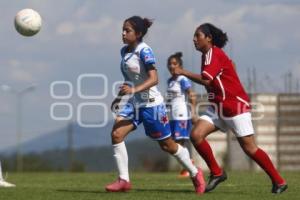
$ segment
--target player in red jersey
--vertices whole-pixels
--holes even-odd
[[[208,184],[206,188],[206,192],[213,190],[219,183],[226,180],[227,176],[224,170],[222,170],[216,161],[211,148],[205,138],[210,134],[218,130],[224,131],[231,129],[235,134],[240,145],[246,154],[251,158],[268,174],[272,181],[272,193],[281,193],[287,189],[287,183],[280,175],[272,163],[268,155],[256,145],[254,138],[254,133],[251,118],[249,99],[241,83],[235,70],[233,62],[229,59],[222,49],[228,40],[227,35],[223,31],[211,24],[206,23],[199,26],[195,31],[193,40],[196,49],[202,53],[202,59],[201,74],[195,74],[182,68],[176,68],[173,72],[179,75],[183,75],[195,82],[205,86],[208,93],[209,100],[211,103],[204,115],[200,116],[199,121],[195,124],[191,133],[191,139],[196,150],[200,154],[207,164],[211,172]]]

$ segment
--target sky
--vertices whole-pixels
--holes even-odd
[[[16,144],[16,131],[17,107],[16,94],[34,85],[34,90],[24,93],[21,100],[22,110],[22,141],[26,141],[65,126],[69,120],[52,120],[51,115],[51,106],[55,106],[55,116],[68,117],[72,109],[71,120],[76,120],[80,111],[81,121],[100,121],[104,119],[105,108],[100,106],[109,106],[113,96],[114,83],[123,80],[119,69],[120,57],[119,51],[122,46],[121,33],[123,21],[130,16],[137,15],[153,19],[154,22],[144,40],[154,51],[157,61],[157,66],[160,80],[159,89],[164,93],[166,86],[165,81],[169,75],[166,69],[166,60],[169,55],[179,51],[183,52],[184,67],[191,71],[200,72],[200,54],[194,48],[192,41],[193,35],[196,27],[205,22],[213,23],[227,33],[229,37],[229,42],[225,48],[228,55],[235,61],[239,75],[246,88],[252,73],[255,68],[257,79],[257,92],[285,92],[285,79],[289,72],[293,89],[297,89],[296,84],[300,77],[300,28],[299,24],[300,14],[300,2],[296,0],[254,0],[250,1],[242,0],[145,0],[64,0],[57,1],[49,0],[1,0],[0,5],[1,16],[0,23],[0,85],[7,85],[11,87],[10,91],[0,90],[0,139],[0,150]],[[39,12],[43,20],[42,30],[36,35],[30,38],[21,36],[15,31],[13,23],[15,13],[24,8],[31,8]],[[102,95],[106,90],[107,95],[99,100],[86,96]],[[200,93],[204,91],[201,86],[195,86],[195,90]],[[57,98],[51,95],[51,85],[55,94]],[[108,114],[107,119],[112,119],[112,115]]]

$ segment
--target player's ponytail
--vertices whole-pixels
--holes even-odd
[[[212,44],[220,48],[223,48],[226,44],[228,40],[227,34],[220,29],[213,25],[209,23],[205,23],[201,25],[197,28],[199,29],[207,36],[212,38]]]
[[[146,28],[149,29],[147,28],[151,27],[152,23],[153,25],[153,20],[147,19],[149,18],[144,18],[143,20]]]
[[[133,16],[125,20],[125,22],[129,22],[132,26],[136,33],[141,33],[141,37],[139,39],[141,42],[144,36],[145,36],[147,32],[149,27],[153,24],[153,21],[147,18],[142,18],[139,16]]]

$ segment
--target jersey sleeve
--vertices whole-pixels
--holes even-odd
[[[188,78],[184,77],[180,80],[180,83],[182,90],[185,90],[183,91],[187,90],[192,87],[192,86],[191,82]]]
[[[205,55],[204,66],[202,72],[202,76],[206,77],[207,79],[212,80],[220,73],[222,69],[221,68],[220,62],[218,56],[218,54],[212,49]]]
[[[155,62],[155,59],[152,49],[148,47],[143,48],[140,52],[140,58],[144,65],[147,66],[155,64],[156,60]]]

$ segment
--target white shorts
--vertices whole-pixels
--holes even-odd
[[[249,112],[244,113],[237,115],[233,117],[228,117],[220,118],[218,115],[210,105],[205,112],[200,118],[209,122],[221,130],[221,131],[226,132],[231,129],[236,136],[237,137],[242,137],[254,134],[254,131],[251,118],[251,113]]]
[[[170,109],[169,112],[170,121],[171,120],[186,120],[191,119],[191,115],[187,104],[184,102],[185,103],[173,104],[168,105]]]

